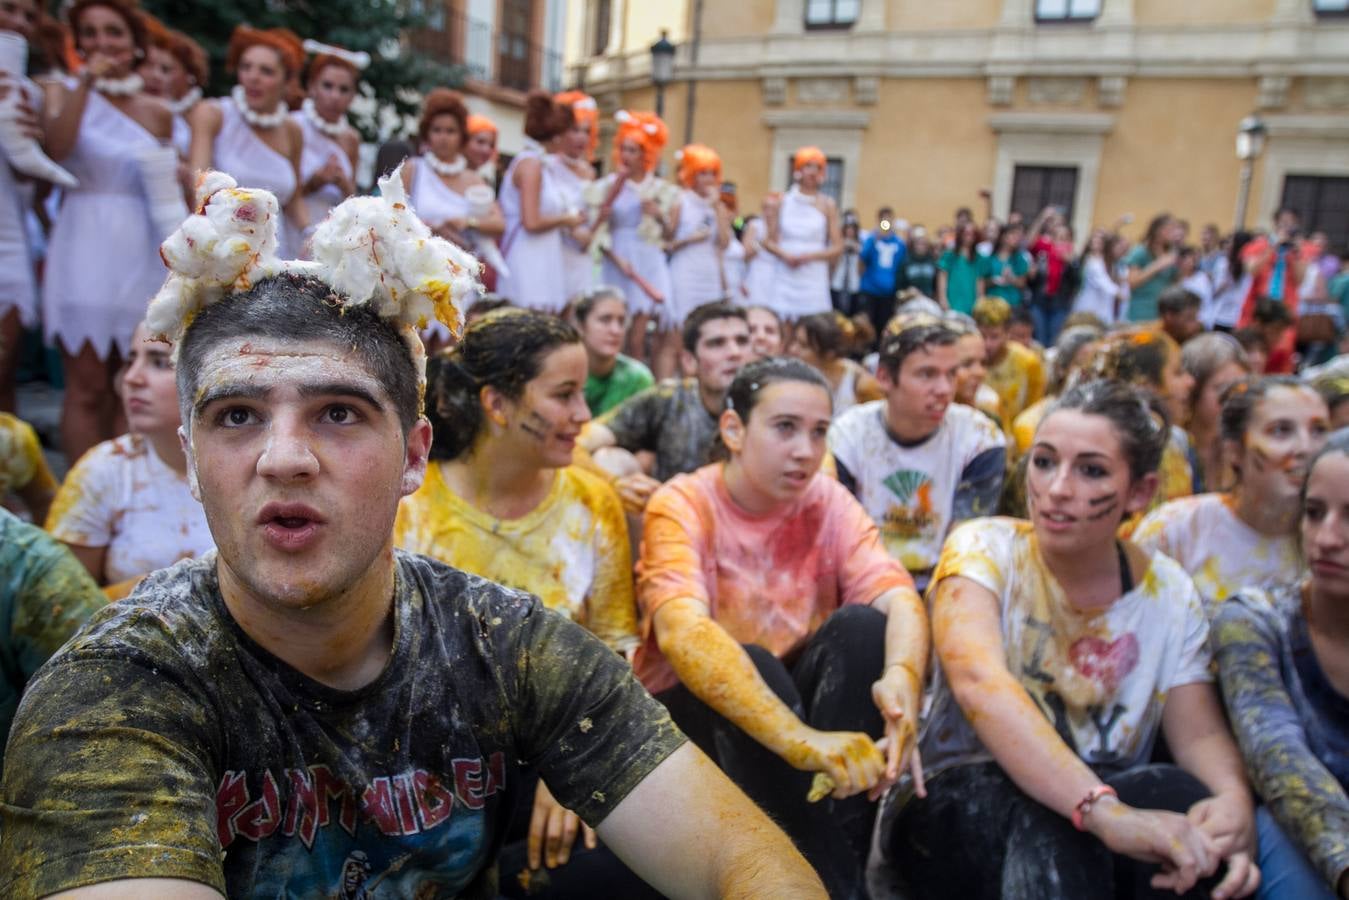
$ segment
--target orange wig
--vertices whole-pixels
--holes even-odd
[[[668,131],[664,122],[652,112],[620,110],[615,116],[618,126],[614,139],[614,155],[616,167],[621,168],[620,147],[625,140],[633,140],[642,149],[644,170],[648,172],[653,171],[668,140]]]
[[[717,153],[709,147],[699,144],[689,144],[677,153],[678,179],[683,186],[691,189],[699,172],[713,172],[720,183],[722,175],[722,163]]]
[[[824,154],[818,147],[808,146],[798,149],[793,156],[793,172],[800,172],[806,165],[815,164],[823,171],[827,168],[827,159]]]
[[[831,163],[824,157],[824,151],[817,147],[802,147],[792,155],[792,171],[800,171],[813,163],[820,167],[820,171],[826,170]]]
[[[467,118],[467,131],[470,136],[482,133],[488,133],[492,134],[495,140],[499,132],[497,125],[490,119],[484,116],[476,114],[470,114]]]
[[[598,147],[599,139],[599,114],[598,107],[594,98],[580,91],[573,90],[555,94],[554,99],[557,103],[570,107],[576,124],[585,126],[590,134],[586,154],[588,158],[593,158]]]
[[[241,24],[234,29],[229,42],[227,52],[227,71],[236,72],[241,56],[249,49],[255,46],[265,46],[277,52],[281,59],[281,63],[287,74],[292,77],[298,77],[304,64],[305,55],[300,39],[291,31],[283,28],[255,29],[246,24]]]

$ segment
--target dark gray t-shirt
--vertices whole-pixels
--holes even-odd
[[[677,475],[694,471],[709,462],[709,455],[718,434],[718,419],[704,407],[695,379],[667,379],[629,398],[598,420],[614,434],[618,446],[633,452],[644,450],[656,453],[656,466],[653,476],[662,483]]]
[[[630,790],[684,741],[664,710],[636,683],[624,661],[583,629],[542,607],[536,599],[426,558],[398,552],[394,649],[386,669],[368,686],[348,693],[315,682],[262,649],[230,617],[219,591],[213,555],[152,574],[127,601],[106,608],[37,674],[19,710],[9,746],[0,816],[0,897],[31,897],[116,878],[177,877],[205,883],[234,897],[494,897],[495,861],[517,787],[517,764],[535,765],[559,801],[593,825],[603,820]]]

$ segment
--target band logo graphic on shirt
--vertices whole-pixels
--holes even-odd
[[[483,808],[486,799],[505,788],[504,754],[496,751],[489,759],[453,759],[453,784],[447,784],[436,774],[420,769],[396,775],[374,777],[359,793],[324,765],[284,769],[279,780],[270,769],[262,773],[259,796],[250,797],[247,771],[226,770],[219,784],[216,797],[218,839],[223,850],[239,838],[257,842],[272,836],[279,829],[286,836],[297,837],[311,850],[319,829],[331,825],[334,802],[337,808],[336,823],[354,838],[361,818],[375,826],[385,836],[406,836],[428,831],[447,822],[456,803],[469,811]]]
[[[899,500],[899,505],[891,505],[885,512],[883,530],[887,535],[905,539],[917,539],[928,533],[936,524],[937,520],[932,499],[933,482],[926,473],[914,470],[898,470],[884,479],[883,484]]]

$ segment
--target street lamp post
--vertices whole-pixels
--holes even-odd
[[[1236,154],[1241,163],[1235,218],[1235,231],[1241,231],[1245,229],[1249,196],[1254,163],[1263,151],[1267,129],[1263,121],[1257,115],[1246,116],[1240,123],[1236,137]]]
[[[656,113],[658,117],[664,118],[664,88],[673,81],[674,59],[677,46],[668,39],[668,30],[662,29],[659,39],[650,46],[651,60],[651,74],[656,93]]]

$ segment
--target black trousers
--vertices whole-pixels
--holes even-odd
[[[865,310],[879,341],[886,325],[894,315],[897,301],[894,291],[888,294],[874,294],[866,293],[862,295]]]
[[[1093,835],[1075,830],[1071,822],[1025,795],[995,762],[962,766],[944,772],[927,783],[928,798],[913,798],[898,814],[888,835],[882,835],[882,847],[895,874],[906,883],[913,900],[956,897],[978,900],[1078,900],[1082,898],[1176,898],[1174,892],[1153,890],[1148,882],[1159,867],[1113,853]],[[1105,778],[1125,804],[1139,808],[1183,812],[1210,793],[1197,779],[1175,766],[1151,764]],[[1207,897],[1222,875],[1221,870],[1183,896]]]
[[[814,774],[796,770],[691,693],[681,684],[657,695],[679,727],[762,809],[779,823],[818,872],[833,898],[861,896],[864,865],[877,806],[861,795],[838,801],[828,798],[812,805],[806,799]],[[744,647],[768,686],[807,724],[821,731],[861,731],[879,739],[885,724],[871,697],[871,685],[880,675],[884,665],[885,615],[867,606],[845,606],[830,616],[793,660],[783,661],[759,646]]]

